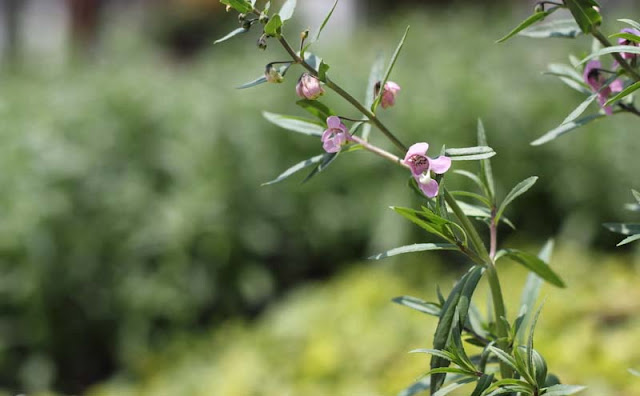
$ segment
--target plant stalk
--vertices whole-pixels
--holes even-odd
[[[618,53],[611,53],[611,54],[622,68],[632,77],[637,81],[640,81],[640,74],[634,70],[624,58]],[[591,34],[605,47],[611,47],[612,45],[606,37],[595,27]]]

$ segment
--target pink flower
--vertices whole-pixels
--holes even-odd
[[[625,45],[638,46],[638,43],[636,43],[630,40],[623,38],[618,38],[618,44],[621,45]],[[640,31],[636,29],[630,28],[625,28],[621,30],[621,33],[627,33],[632,34],[638,36],[640,36]],[[625,59],[631,59],[635,58],[638,54],[628,53],[621,53],[621,56]]]
[[[611,106],[604,106],[611,94],[617,92],[621,92],[623,89],[623,84],[621,80],[617,79],[604,88],[603,86],[607,79],[601,70],[602,66],[600,61],[592,60],[586,64],[583,74],[583,78],[585,82],[592,90],[598,94],[598,101],[600,105],[604,110],[607,115],[613,114]]]
[[[315,100],[324,94],[324,91],[321,85],[319,80],[315,77],[305,72],[300,78],[296,87],[296,92],[299,97],[303,99]]]
[[[351,138],[350,134],[346,126],[341,121],[339,117],[335,116],[331,116],[327,118],[327,124],[328,128],[324,131],[321,138],[324,150],[329,153],[335,153],[340,151],[342,145],[346,144]]]
[[[430,198],[437,196],[439,188],[438,182],[431,178],[431,172],[438,174],[443,174],[451,167],[451,158],[444,156],[440,156],[436,158],[432,158],[425,156],[430,144],[422,142],[412,145],[408,150],[403,161],[406,165],[410,167],[413,176],[417,182],[420,188],[425,195]]]
[[[387,81],[384,86],[381,98],[381,106],[385,109],[394,105],[397,94],[401,90],[400,86],[396,83],[391,81]],[[377,82],[375,89],[375,95],[377,96],[379,92],[381,82]]]

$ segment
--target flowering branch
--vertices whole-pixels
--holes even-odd
[[[634,70],[622,56],[618,53],[615,52],[611,54],[622,68],[632,77],[637,81],[640,81],[640,74]],[[606,37],[596,28],[593,28],[592,35],[605,47],[611,47],[612,45]]]

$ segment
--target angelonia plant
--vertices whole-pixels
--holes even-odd
[[[601,30],[603,19],[600,6],[595,0],[566,0],[562,1],[540,1],[536,3],[533,14],[497,42],[503,42],[517,35],[535,38],[575,38],[582,35],[591,36],[593,41],[590,54],[580,59],[570,54],[569,58],[570,64],[549,64],[547,74],[557,77],[567,85],[585,95],[585,99],[556,127],[531,143],[535,146],[549,142],[588,123],[607,117],[623,114],[640,117],[640,111],[635,104],[633,93],[640,88],[640,23],[630,19],[619,19],[620,29],[607,36]],[[640,224],[626,223],[605,223],[605,227],[612,231],[627,236],[617,246],[623,245],[640,239]],[[640,213],[640,193],[631,190],[636,202],[625,206],[630,210]],[[583,115],[593,102],[597,102],[599,109],[591,114]],[[551,14],[564,10],[566,15],[548,21]]]
[[[220,0],[231,11],[237,12],[240,27],[215,42],[223,42],[241,34],[256,33],[258,48],[264,50],[273,45],[281,46],[288,55],[288,59],[267,62],[260,77],[239,87],[243,89],[266,83],[281,83],[286,78],[297,78],[296,90],[290,95],[309,116],[301,117],[263,112],[264,117],[277,126],[309,136],[319,150],[318,155],[297,163],[266,184],[277,183],[304,169],[310,169],[305,181],[324,171],[337,159],[357,150],[365,150],[393,165],[406,168],[407,186],[420,197],[422,204],[419,208],[392,207],[394,211],[425,231],[426,242],[394,248],[370,258],[376,260],[400,254],[439,250],[456,251],[468,260],[469,268],[446,296],[437,290],[436,301],[430,302],[409,296],[396,297],[393,302],[439,318],[431,348],[414,350],[430,356],[430,370],[419,380],[400,392],[399,396],[408,396],[428,392],[432,395],[442,396],[466,385],[473,396],[496,395],[568,396],[583,390],[584,386],[563,384],[548,369],[545,359],[534,347],[534,331],[541,309],[535,305],[543,281],[560,288],[566,285],[549,265],[553,242],[548,242],[537,255],[515,249],[499,247],[498,224],[514,225],[505,215],[507,207],[536,183],[537,176],[526,178],[503,197],[496,191],[490,158],[496,154],[488,145],[483,123],[479,120],[476,133],[478,145],[474,147],[432,149],[427,141],[406,144],[384,124],[378,115],[409,99],[401,97],[401,87],[390,79],[408,33],[407,29],[386,65],[383,58],[374,60],[363,100],[358,100],[330,77],[330,65],[312,51],[338,4],[336,0],[322,23],[313,34],[308,30],[287,36],[284,31],[296,8],[296,0],[286,0],[278,11],[272,11],[270,2],[263,4],[254,0]],[[579,34],[592,34],[603,46],[583,60],[572,58],[574,65],[553,66],[551,73],[589,97],[555,130],[533,143],[541,144],[594,119],[622,113],[640,114],[633,104],[630,93],[640,87],[636,54],[640,54],[638,25],[625,21],[633,27],[611,36],[621,41],[614,47],[598,29],[601,20],[599,8],[594,0],[566,0],[565,2],[543,1],[537,4],[534,14],[500,41],[508,39],[518,34],[536,37],[574,37]],[[517,314],[508,315],[495,263],[506,259],[521,264],[530,271],[524,286]],[[337,113],[319,100],[326,95],[338,95],[360,113],[356,119]],[[489,309],[486,315],[481,314],[474,303],[474,293],[481,277],[486,277],[490,288]],[[474,191],[450,191],[445,182],[446,177],[466,177],[477,187]],[[368,138],[374,128],[387,139],[394,151],[372,144]],[[570,10],[571,19],[540,24],[550,14],[563,8]],[[456,168],[457,161],[478,161],[478,171],[474,173]],[[594,100],[600,106],[599,112],[586,118],[578,118]],[[594,58],[611,53],[615,61],[605,65]]]

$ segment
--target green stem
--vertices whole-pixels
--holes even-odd
[[[356,99],[343,89],[337,84],[325,77],[325,84],[331,89],[350,103],[373,123],[397,148],[403,152],[407,152],[407,148],[374,114]],[[309,73],[315,77],[318,77],[318,72],[295,52],[284,37],[280,36],[278,39],[281,44],[284,48],[294,60],[297,63],[301,64]]]
[[[622,56],[618,53],[613,53],[611,54],[622,68],[632,77],[637,81],[640,81],[640,74],[634,70]],[[612,45],[606,37],[595,27],[592,34],[604,47],[611,47]]]

